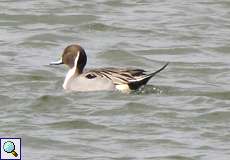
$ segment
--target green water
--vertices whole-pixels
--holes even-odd
[[[26,0],[22,1],[14,0],[1,0],[0,6],[0,137],[22,137],[22,155],[25,160],[82,159],[107,160],[132,160],[136,159],[157,160],[230,160],[230,87],[230,4],[228,0],[219,1],[213,0],[197,1],[125,0],[97,0],[93,1],[73,0]],[[116,66],[123,67],[136,67],[151,71],[155,71],[167,62],[171,62],[168,67],[149,82],[149,85],[138,91],[131,94],[124,94],[117,92],[103,92],[73,93],[65,92],[61,87],[68,68],[62,66],[58,67],[48,66],[49,62],[58,59],[66,46],[74,43],[79,43],[85,48],[88,58],[87,68]]]

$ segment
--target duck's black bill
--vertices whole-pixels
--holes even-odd
[[[60,60],[55,62],[51,62],[50,65],[59,65],[63,64],[63,62],[61,58]]]

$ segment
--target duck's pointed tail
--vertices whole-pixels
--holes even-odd
[[[146,78],[148,77],[152,78],[154,76],[158,73],[162,71],[163,70],[168,66],[169,62],[167,63],[162,67],[156,71],[152,73],[147,75]]]
[[[168,65],[170,63],[166,63],[165,65],[156,71],[152,73],[147,75],[142,78],[135,81],[131,82],[128,84],[130,89],[132,90],[136,90],[137,89],[143,85],[144,85],[153,77],[158,73],[165,69]]]

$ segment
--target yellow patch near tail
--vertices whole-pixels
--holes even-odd
[[[117,90],[121,91],[123,93],[129,93],[131,91],[128,85],[126,84],[120,84],[122,85],[117,85],[115,86]]]

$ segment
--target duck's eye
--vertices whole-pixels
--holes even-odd
[[[85,77],[89,79],[92,79],[96,77],[96,75],[92,74],[87,74]]]

